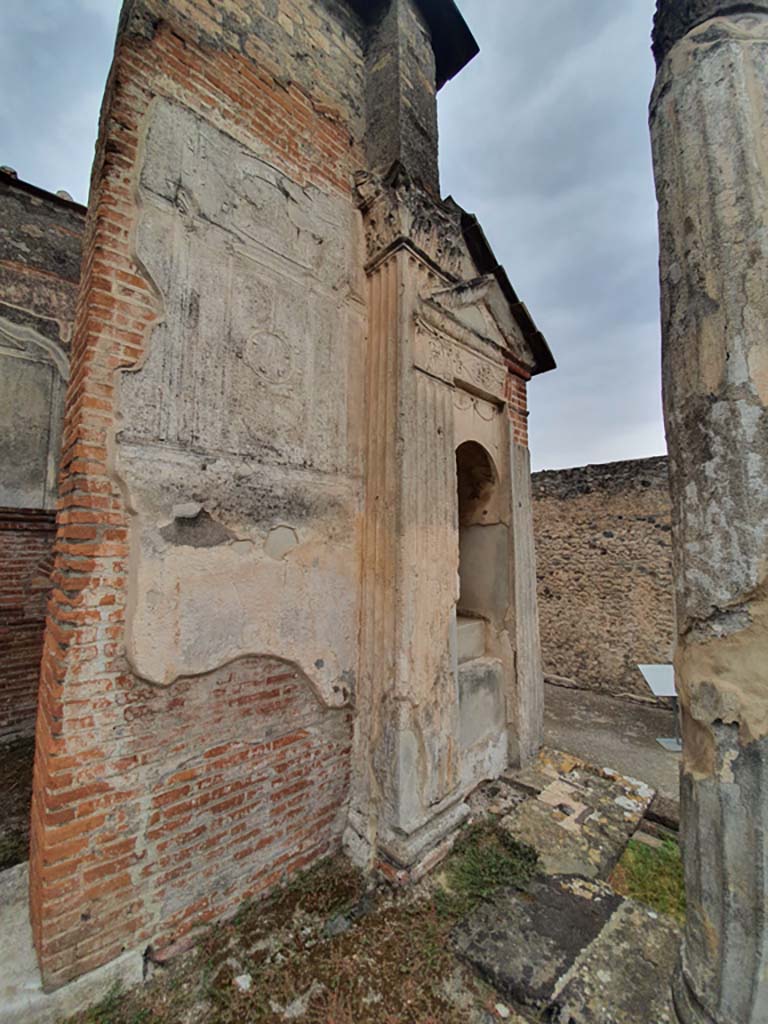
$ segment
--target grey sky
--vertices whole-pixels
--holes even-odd
[[[653,76],[649,39],[654,0],[458,0],[481,46],[481,54],[440,93],[442,187],[466,208],[478,215],[497,255],[554,351],[559,369],[534,380],[530,388],[532,457],[536,468],[550,468],[658,454],[665,449],[660,404],[656,219],[647,125],[647,103]],[[22,178],[52,190],[64,188],[85,202],[100,100],[111,57],[119,0],[29,0],[0,6],[0,160],[16,168]]]

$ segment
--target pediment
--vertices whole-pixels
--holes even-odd
[[[491,345],[500,361],[507,357],[516,361],[532,376],[555,368],[555,362],[546,340],[512,286],[504,269],[498,262],[475,216],[467,213],[450,197],[439,202],[414,185],[402,165],[396,162],[384,179],[364,172],[356,175],[356,190],[364,220],[369,274],[387,255],[400,248],[408,248],[428,269],[430,284],[419,293],[425,304],[476,340],[465,342],[481,350]]]
[[[485,344],[489,343],[502,353],[506,352],[525,365],[532,365],[535,361],[535,356],[530,350],[521,330],[510,309],[509,304],[494,276],[489,274],[436,291],[431,294],[429,300]]]

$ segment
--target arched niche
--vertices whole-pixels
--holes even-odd
[[[471,618],[494,622],[504,617],[508,603],[508,530],[501,517],[501,503],[502,491],[496,466],[487,450],[479,442],[468,440],[458,446],[456,454],[457,500],[459,547],[459,597],[457,611],[459,618]]]
[[[0,506],[14,508],[49,509],[55,506],[57,476],[68,365],[67,356],[56,344],[33,330],[0,317],[0,486]]]

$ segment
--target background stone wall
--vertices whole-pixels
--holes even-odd
[[[671,662],[673,638],[673,606],[670,511],[666,457],[540,472],[533,475],[534,523],[536,540],[539,612],[545,674],[570,678],[583,687],[613,694],[650,695],[637,664]]]

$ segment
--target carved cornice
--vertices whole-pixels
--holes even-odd
[[[480,330],[473,331],[461,312],[482,305],[486,307],[503,342],[499,349],[510,362],[510,369],[528,376],[554,368],[555,364],[546,342],[512,287],[503,268],[498,263],[475,217],[465,213],[451,198],[439,202],[414,183],[401,164],[395,163],[384,179],[362,171],[356,177],[358,204],[364,220],[367,256],[366,271],[370,274],[393,252],[405,248],[418,257],[443,283],[430,291],[446,314],[462,322],[463,328],[487,343],[490,339]]]
[[[414,185],[402,168],[396,165],[386,179],[380,179],[366,172],[360,172],[355,179],[359,204],[364,220],[368,266],[376,265],[389,251],[401,245],[409,245],[440,273],[450,280],[459,280],[468,273],[468,256],[463,241],[460,211],[451,204],[439,203],[423,190]]]

